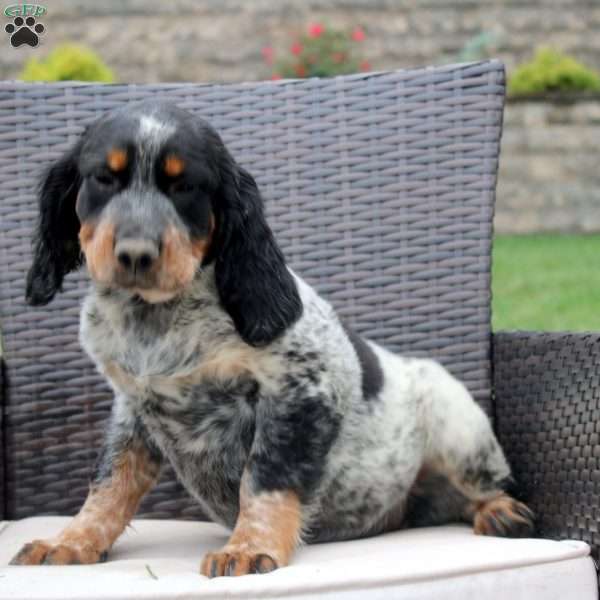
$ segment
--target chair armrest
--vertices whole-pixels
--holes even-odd
[[[516,332],[501,332],[493,336],[493,373],[495,424],[498,437],[511,464],[516,482],[516,494],[528,503],[537,515],[538,532],[542,537],[579,539],[591,544],[594,558],[598,559],[600,518],[600,334]]]

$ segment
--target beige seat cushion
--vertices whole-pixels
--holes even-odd
[[[90,600],[243,598],[248,599],[282,598],[375,599],[428,599],[461,600],[476,599],[543,600],[598,599],[595,569],[586,544],[578,541],[512,540],[476,536],[465,526],[450,526],[398,532],[368,539],[303,547],[297,552],[292,565],[269,574],[209,580],[198,573],[202,553],[222,546],[227,538],[227,531],[215,524],[174,521],[137,520],[115,545],[106,563],[92,566],[57,566],[21,567],[7,566],[10,559],[24,543],[56,534],[69,520],[61,517],[40,517],[0,524],[0,599]]]

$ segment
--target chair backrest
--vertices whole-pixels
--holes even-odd
[[[11,519],[42,513],[71,513],[81,504],[111,399],[108,389],[80,348],[77,339],[78,308],[87,284],[84,270],[68,277],[63,292],[48,307],[30,308],[23,301],[24,277],[31,258],[30,238],[36,217],[35,183],[41,171],[75,141],[85,125],[106,110],[151,96],[168,98],[209,120],[221,133],[237,160],[254,173],[266,198],[270,222],[291,266],[336,305],[344,319],[362,334],[397,352],[435,357],[463,380],[486,410],[490,411],[490,254],[493,208],[504,95],[504,70],[498,61],[310,80],[216,85],[185,84],[123,85],[0,83],[0,320],[3,329],[8,387],[4,406],[6,513]],[[155,516],[193,516],[197,509],[183,495],[170,474],[143,504],[142,513]]]

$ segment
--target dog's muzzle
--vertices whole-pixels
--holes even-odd
[[[114,258],[117,267],[115,275],[117,284],[126,287],[150,288],[156,285],[157,273],[160,268],[162,249],[162,238],[169,222],[173,222],[175,217],[168,201],[162,195],[149,191],[141,193],[126,193],[114,199],[110,207],[110,219],[115,223]]]
[[[160,244],[147,239],[125,238],[117,242],[114,250],[115,256],[119,264],[123,271],[133,278],[142,277],[154,267],[160,255]]]

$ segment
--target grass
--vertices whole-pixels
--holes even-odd
[[[492,279],[493,300],[492,304],[493,316],[492,321],[494,330],[521,329],[555,331],[565,330],[580,331],[593,330],[600,331],[600,236],[586,235],[528,235],[524,236],[496,236],[494,241]]]
[[[147,571],[151,578],[158,580],[158,578],[151,569],[149,565],[146,564],[145,567]]]

